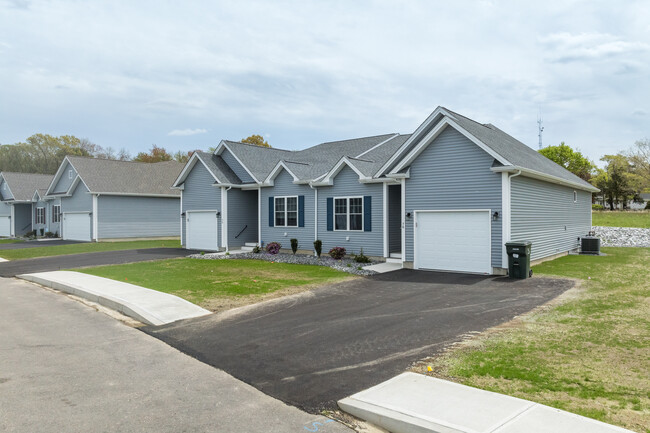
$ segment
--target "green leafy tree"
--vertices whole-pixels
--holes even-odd
[[[260,135],[255,134],[241,140],[242,144],[243,143],[251,144],[263,147],[271,147],[267,141]]]
[[[650,139],[645,139],[637,141],[632,149],[626,153],[632,168],[632,172],[639,176],[639,180],[641,183],[641,187],[644,192],[650,192]]]
[[[578,151],[573,149],[562,141],[559,146],[549,146],[540,150],[539,153],[561,166],[565,168],[584,180],[589,181],[595,168],[595,165]]]
[[[172,155],[168,153],[166,149],[162,147],[159,147],[154,144],[149,152],[141,152],[137,154],[133,161],[140,162],[153,163],[167,161],[172,161]]]
[[[633,171],[633,167],[628,157],[621,154],[615,155],[605,155],[600,159],[606,163],[605,169],[598,169],[597,173],[590,182],[600,189],[604,200],[608,203],[611,210],[616,209],[621,203],[626,209],[628,201],[642,202],[639,194],[641,190],[642,180],[640,176]]]

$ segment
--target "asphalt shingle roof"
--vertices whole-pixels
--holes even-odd
[[[67,158],[92,193],[100,193],[130,194],[147,195],[158,195],[179,196],[180,192],[170,188],[183,169],[184,164],[173,161],[154,163],[146,163],[100,159],[84,157],[68,156]]]
[[[2,172],[2,175],[5,179],[14,197],[14,201],[31,201],[36,190],[46,190],[54,176],[51,175],[28,173]]]
[[[221,183],[240,184],[243,182],[225,162],[221,157],[207,152],[197,151],[197,156],[204,162],[207,167],[217,178]]]

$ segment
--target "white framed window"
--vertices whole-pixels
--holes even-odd
[[[61,207],[60,205],[56,205],[52,207],[52,222],[55,223],[59,223],[61,219]]]
[[[577,191],[573,191],[573,199],[574,203],[577,203],[578,199],[578,196]]]
[[[36,224],[45,224],[45,208],[43,207],[37,207],[36,212]]]
[[[73,173],[72,169],[69,169],[68,174],[68,178],[71,179],[73,178]]]
[[[298,196],[287,196],[285,197],[274,197],[275,227],[298,227]]]
[[[334,231],[363,231],[364,227],[363,214],[364,205],[363,201],[363,197],[334,197]]]

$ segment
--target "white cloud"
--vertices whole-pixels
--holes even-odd
[[[171,136],[190,136],[194,135],[207,133],[207,129],[176,129],[171,131],[166,135]]]
[[[596,59],[600,59],[637,53],[650,51],[650,44],[638,41],[627,41],[613,35],[605,33],[584,33],[574,34],[566,32],[562,32],[549,35],[539,39],[549,50],[548,55],[557,61],[562,62]]]

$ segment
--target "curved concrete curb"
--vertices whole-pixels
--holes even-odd
[[[395,433],[590,433],[634,433],[625,429],[571,413],[529,401],[414,373],[404,373],[396,377],[338,402],[339,407],[346,412]]]
[[[204,316],[213,313],[176,296],[127,283],[71,271],[55,271],[20,275],[16,277],[78,296],[112,309],[146,324],[157,326],[174,322],[180,320]]]

